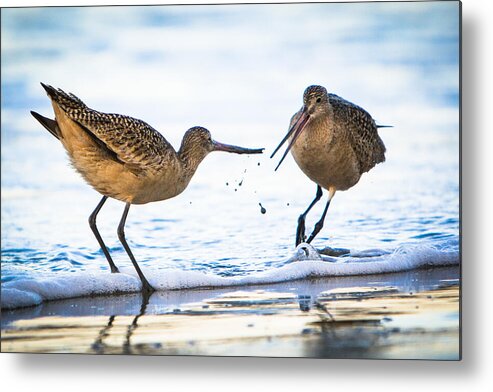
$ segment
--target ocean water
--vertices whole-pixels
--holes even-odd
[[[41,303],[45,300],[116,291],[131,292],[140,288],[126,254],[115,233],[124,205],[110,199],[98,216],[98,228],[123,274],[109,274],[107,263],[86,221],[101,197],[69,166],[63,147],[30,116],[30,109],[52,117],[50,103],[39,83],[47,83],[73,93],[97,110],[127,114],[147,121],[178,148],[183,133],[194,124],[207,127],[218,141],[250,147],[266,147],[264,156],[241,156],[215,152],[205,159],[185,192],[172,200],[131,207],[125,231],[130,246],[152,284],[161,289],[272,283],[315,276],[335,276],[405,271],[423,267],[459,264],[459,19],[458,2],[429,2],[421,3],[191,6],[3,9],[1,15],[1,254],[2,306],[10,308]],[[335,194],[323,229],[312,244],[315,248],[340,247],[351,249],[351,254],[340,258],[320,257],[311,247],[308,252],[293,247],[297,218],[315,196],[316,185],[305,177],[290,156],[275,173],[276,159],[268,158],[287,130],[291,115],[301,107],[303,90],[310,84],[319,84],[368,110],[378,123],[394,126],[379,130],[387,148],[386,161],[367,173],[351,190]],[[322,213],[326,195],[307,217],[307,235]]]

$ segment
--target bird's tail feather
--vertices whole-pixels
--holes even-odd
[[[32,111],[31,112],[31,113],[35,119],[37,119],[41,124],[46,129],[54,136],[58,139],[60,139],[60,137],[58,129],[58,125],[56,121],[49,118],[43,116],[36,112]]]
[[[73,94],[67,93],[60,89],[55,89],[54,87],[45,84],[41,82],[40,83],[45,90],[50,99],[56,103],[65,111],[69,112],[73,110],[78,110],[87,106],[77,97]]]

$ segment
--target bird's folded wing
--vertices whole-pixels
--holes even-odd
[[[349,139],[357,157],[362,172],[367,172],[377,164],[385,161],[385,146],[378,134],[378,129],[371,115],[362,108],[334,94],[329,94],[329,102],[334,107],[334,116],[340,116],[340,122],[348,125],[345,128]]]
[[[171,154],[175,154],[175,150],[160,133],[143,121],[126,116],[96,112],[85,118],[73,118],[73,120],[81,124],[86,128],[100,140],[110,149],[115,152],[120,160],[133,167],[140,167],[148,169],[159,168],[162,163],[169,159]]]
[[[159,169],[164,162],[169,161],[176,152],[168,141],[157,131],[145,122],[131,117],[117,114],[102,113],[89,108],[78,98],[72,94],[68,94],[59,89],[56,90],[47,86],[45,88],[52,99],[67,115],[70,119],[76,122],[93,135],[109,149],[116,154],[117,158],[137,173],[141,170]]]

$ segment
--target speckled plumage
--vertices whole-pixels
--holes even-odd
[[[67,152],[73,166],[93,188],[102,194],[132,204],[141,204],[168,199],[180,194],[187,186],[201,161],[212,151],[227,151],[243,154],[261,153],[263,149],[249,149],[225,145],[212,140],[210,132],[202,127],[192,127],[184,135],[180,149],[177,153],[172,145],[157,131],[146,122],[124,115],[103,113],[90,108],[84,102],[74,95],[52,87],[42,84],[51,100],[56,119],[52,120],[33,112],[33,116],[51,133],[60,140]]]
[[[45,126],[53,134],[59,138],[67,151],[72,165],[94,189],[103,195],[133,204],[141,204],[168,199],[179,194],[185,189],[201,161],[212,150],[202,145],[201,148],[184,142],[180,151],[176,152],[172,145],[157,131],[144,121],[123,115],[104,113],[90,108],[76,96],[50,86],[43,85],[52,102],[56,118],[54,126]],[[210,139],[210,133],[203,128],[195,127],[187,131]],[[199,129],[206,131],[206,136]]]
[[[156,130],[144,121],[120,114],[98,112],[90,108],[81,100],[71,93],[67,94],[62,89],[55,89],[50,86],[45,87],[54,104],[58,105],[70,119],[82,126],[91,133],[110,150],[115,153],[119,160],[131,167],[135,174],[139,174],[139,170],[146,172],[152,170],[158,170],[170,160],[175,158],[176,153],[171,144]]]
[[[341,124],[340,128],[346,131],[351,145],[356,155],[361,173],[367,172],[377,164],[385,161],[385,146],[378,134],[378,128],[375,122],[369,113],[362,108],[334,94],[328,94],[329,102],[332,108],[333,118],[334,123]]]
[[[288,133],[275,150],[271,157],[275,154],[284,143],[289,140],[288,146],[278,165],[276,171],[290,150],[301,171],[317,184],[317,192],[315,198],[304,213],[299,216],[296,237],[296,246],[305,240],[305,219],[309,211],[322,197],[322,188],[328,189],[329,195],[328,200],[321,218],[316,224],[312,233],[306,241],[311,242],[322,228],[330,202],[337,190],[347,190],[357,184],[362,174],[369,171],[377,164],[385,161],[385,146],[378,134],[378,127],[370,114],[360,107],[334,94],[328,93],[323,86],[309,86],[305,91],[303,97],[303,106],[291,119]]]
[[[309,178],[326,189],[333,187],[337,190],[347,190],[358,182],[362,174],[369,171],[377,164],[385,161],[385,146],[378,134],[378,127],[369,113],[360,107],[334,94],[328,93],[323,86],[310,86],[304,92],[304,107],[292,117],[290,128],[297,122],[305,109],[310,113],[310,120],[306,125],[302,133],[298,136],[291,149],[292,154],[299,166]]]

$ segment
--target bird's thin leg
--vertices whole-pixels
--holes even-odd
[[[94,234],[102,250],[105,255],[110,267],[112,273],[118,273],[119,271],[114,263],[106,246],[97,228],[96,223],[96,218],[103,205],[107,199],[107,196],[103,196],[103,197],[95,209],[89,217],[89,223],[90,227]]]
[[[120,222],[117,230],[118,236],[128,255],[142,283],[142,292],[149,293],[155,291],[153,287],[149,283],[142,272],[131,251],[126,241],[124,232],[124,228],[126,220],[130,206],[130,203],[126,203],[124,211]]]
[[[300,215],[298,219],[298,223],[296,235],[296,246],[297,246],[302,242],[304,242],[305,238],[305,222],[306,216],[315,204],[319,201],[323,194],[322,189],[318,184],[317,186],[317,192],[315,198],[308,207],[306,211],[302,214]]]
[[[311,244],[311,242],[320,231],[323,227],[325,218],[333,196],[334,196],[335,192],[335,188],[330,188],[329,191],[329,197],[327,203],[325,207],[322,215],[319,221],[315,224],[313,232],[311,234],[306,242]]]

